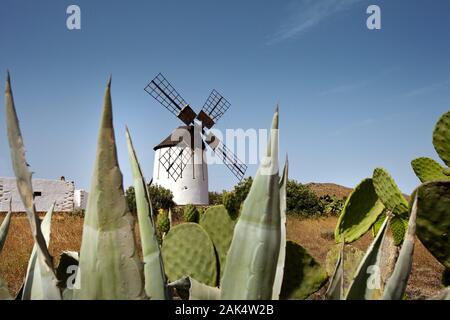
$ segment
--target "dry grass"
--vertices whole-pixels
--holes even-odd
[[[0,274],[8,283],[11,293],[16,294],[19,290],[26,272],[27,265],[33,242],[30,231],[28,221],[25,215],[14,215],[12,219],[9,233],[5,245],[0,256]],[[337,219],[333,217],[312,219],[304,219],[289,217],[287,224],[287,237],[301,244],[321,263],[325,262],[327,252],[334,243],[333,232]],[[443,268],[418,241],[415,251],[413,269],[408,288],[408,297],[417,298],[434,295],[440,288],[440,280]],[[55,214],[52,220],[52,229],[50,251],[55,258],[55,266],[58,262],[57,258],[62,251],[68,250],[79,251],[81,240],[83,219],[78,216]],[[367,235],[354,244],[359,248],[365,250],[371,241],[371,236]]]
[[[334,237],[329,236],[334,233],[337,217],[305,219],[289,217],[287,224],[287,238],[295,241],[303,245],[318,262],[324,264],[328,250],[334,245]],[[416,241],[415,251],[414,252],[412,273],[409,280],[407,291],[407,296],[412,299],[420,299],[434,295],[441,289],[441,278],[444,268],[426,249],[420,241]],[[373,239],[369,233],[354,243],[355,246],[362,250],[366,250]]]

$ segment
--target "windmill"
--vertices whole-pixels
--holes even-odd
[[[174,196],[174,200],[178,205],[193,204],[209,204],[208,189],[208,172],[205,149],[208,145],[239,181],[244,177],[247,166],[215,135],[209,131],[230,107],[230,103],[214,89],[212,91],[198,115],[190,106],[160,72],[144,89],[163,106],[184,123],[177,128],[166,138],[154,147],[155,153],[153,176],[153,182],[171,190]]]

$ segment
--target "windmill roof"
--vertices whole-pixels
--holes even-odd
[[[153,148],[155,151],[162,148],[167,148],[176,146],[182,141],[183,137],[183,136],[179,136],[183,133],[184,132],[180,130],[185,130],[189,131],[190,137],[191,137],[190,142],[192,148],[193,140],[194,126],[179,126],[179,127],[172,131],[173,132],[169,135]],[[202,149],[204,150],[206,146],[202,138]],[[177,140],[173,138],[177,136],[181,137]]]

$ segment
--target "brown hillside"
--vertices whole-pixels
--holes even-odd
[[[319,197],[326,195],[330,195],[331,196],[333,195],[339,198],[341,198],[348,197],[350,193],[351,193],[353,189],[347,187],[332,183],[308,183],[307,186]]]

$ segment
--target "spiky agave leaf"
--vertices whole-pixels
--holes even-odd
[[[22,295],[22,300],[42,300],[48,298],[48,293],[55,289],[52,286],[52,275],[44,270],[41,270],[40,264],[38,262],[38,248],[36,244],[33,247],[27,269]],[[49,246],[51,230],[51,221],[55,203],[52,204],[41,223],[41,228],[47,247]]]
[[[286,155],[285,164],[279,185],[280,185],[280,219],[281,217],[280,228],[281,232],[280,237],[280,249],[278,258],[277,267],[273,288],[272,297],[273,300],[278,300],[280,296],[284,276],[286,253],[286,200],[287,194],[288,168],[288,159]]]
[[[80,252],[79,267],[77,274],[77,283],[79,287],[74,290],[74,299],[136,299],[144,297],[142,269],[142,265],[138,257],[134,235],[134,220],[127,206],[123,188],[123,178],[118,164],[113,123],[112,107],[110,91],[110,80],[106,88],[103,110],[99,132],[96,158],[89,197],[84,221],[82,241]]]
[[[46,299],[61,299],[61,295],[57,286],[57,279],[54,273],[52,259],[48,251],[46,243],[40,227],[41,222],[35,210],[33,199],[32,178],[32,174],[29,169],[25,156],[25,149],[14,102],[9,73],[8,71],[5,92],[5,102],[7,126],[8,137],[12,160],[13,168],[17,181],[17,187],[26,211],[35,243],[37,247],[39,264],[41,272],[44,273],[49,280],[48,287],[46,294]]]
[[[8,212],[7,214],[2,222],[1,226],[0,227],[0,253],[2,250],[8,233],[11,220],[11,216],[12,212],[11,207],[11,197],[10,199]]]
[[[344,296],[344,254],[345,242],[341,242],[339,254],[332,276],[330,280],[330,283],[325,295],[329,300],[343,300]]]
[[[393,273],[386,283],[382,297],[383,300],[401,300],[404,294],[412,267],[412,262],[414,249],[416,228],[417,206],[417,194],[415,195],[409,220],[408,229],[399,254]]]
[[[346,297],[347,300],[372,300],[380,298],[381,283],[380,266],[379,268],[382,253],[381,250],[382,244],[387,232],[388,228],[389,217],[387,217],[381,227],[376,237],[367,250],[357,270],[349,287]]]
[[[144,265],[145,289],[147,296],[153,299],[164,300],[169,299],[162,257],[157,237],[151,202],[145,180],[143,176],[129,132],[127,127],[126,132],[126,137],[133,176],[138,222],[141,239]]]
[[[241,214],[235,228],[232,242],[227,257],[221,288],[221,299],[231,299],[235,300],[256,299],[268,300],[272,298],[273,284],[275,277],[280,247],[281,230],[279,176],[278,161],[278,107],[273,118],[271,134],[266,155],[262,160],[248,195],[243,204]]]

